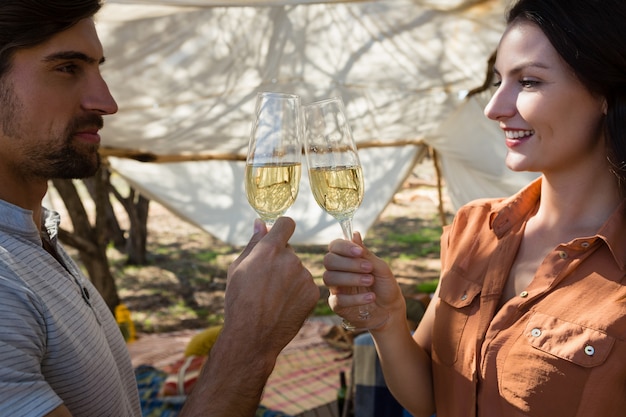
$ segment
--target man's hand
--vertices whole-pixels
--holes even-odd
[[[199,379],[180,416],[243,417],[254,415],[260,400],[265,384],[273,369],[278,354],[295,336],[319,299],[320,293],[310,274],[287,242],[296,228],[293,219],[283,217],[278,219],[269,232],[260,220],[255,221],[255,231],[248,245],[229,268],[225,300],[225,325],[210,353]]]
[[[288,243],[295,229],[295,221],[286,217],[280,217],[268,232],[262,221],[257,220],[255,224],[255,233],[242,253],[231,265],[229,269],[225,305],[225,327],[231,326],[248,333],[249,342],[264,348],[273,347],[277,354],[297,333],[319,299],[320,293],[309,272]]]

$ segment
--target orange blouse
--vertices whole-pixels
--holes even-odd
[[[539,202],[541,178],[509,199],[480,200],[462,207],[442,237],[442,269],[440,295],[433,331],[432,357],[437,417],[498,417],[507,416],[558,417],[624,416],[626,412],[626,289],[625,282],[626,248],[626,202],[621,205],[595,236],[581,237],[560,245],[547,255],[528,288],[498,309],[499,300],[522,238],[525,222],[535,212]]]

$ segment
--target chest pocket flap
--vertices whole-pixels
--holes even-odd
[[[591,367],[596,366],[604,362],[609,354],[615,341],[612,337],[603,332],[559,319],[536,311],[530,319],[525,330],[525,334],[531,345],[539,350],[584,367]]]
[[[474,282],[466,280],[453,270],[450,270],[442,277],[440,289],[439,298],[455,308],[461,309],[470,305],[476,297],[481,293],[482,286]]]

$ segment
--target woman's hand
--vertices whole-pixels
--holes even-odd
[[[359,233],[355,233],[353,241],[338,239],[330,243],[329,250],[324,259],[325,270],[323,277],[324,282],[329,288],[330,293],[328,301],[331,308],[334,312],[357,327],[369,327],[365,322],[359,323],[353,311],[358,311],[355,307],[369,305],[370,310],[382,309],[390,317],[398,317],[406,324],[406,309],[403,294],[388,265],[365,247]],[[394,319],[387,322],[381,327],[385,327],[388,322],[398,320]],[[376,320],[375,316],[372,320]]]

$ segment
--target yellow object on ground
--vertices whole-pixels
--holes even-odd
[[[218,326],[213,326],[206,329],[194,336],[189,342],[185,350],[184,354],[186,357],[191,356],[206,356],[209,352],[216,341],[222,329],[223,325],[216,325]]]
[[[115,309],[115,318],[127,344],[136,340],[136,332],[134,324],[132,320],[130,310],[123,304],[118,304]]]

